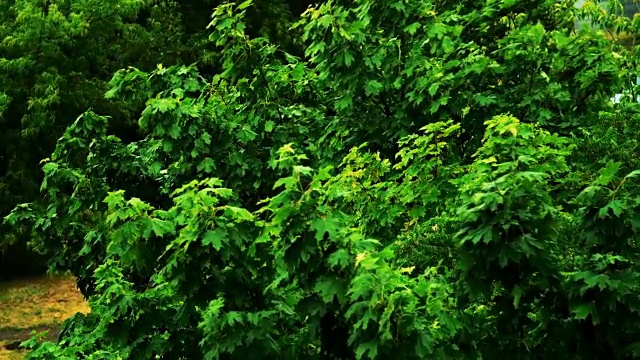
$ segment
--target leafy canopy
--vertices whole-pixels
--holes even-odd
[[[326,1],[306,11],[292,26],[293,39],[279,40],[271,33],[249,35],[248,15],[256,7],[249,1],[215,7],[209,27],[207,63],[215,64],[213,76],[196,65],[158,66],[152,71],[131,67],[115,72],[105,96],[130,114],[143,101],[137,124],[141,139],[125,139],[109,130],[110,118],[95,111],[84,112],[66,131],[43,166],[45,202],[19,205],[6,219],[9,224],[31,227],[37,249],[51,258],[51,268],[73,272],[93,311],[69,320],[57,343],[34,344],[32,359],[202,358],[207,359],[387,358],[500,359],[505,353],[514,358],[634,358],[640,355],[638,303],[638,240],[640,200],[637,130],[639,105],[627,99],[613,104],[610,96],[638,91],[629,80],[637,72],[638,53],[611,38],[611,33],[637,33],[639,18],[623,18],[590,3],[577,10],[572,1],[479,1],[357,0],[352,2]],[[587,17],[598,27],[575,29],[575,20]]]

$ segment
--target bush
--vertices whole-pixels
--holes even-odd
[[[635,31],[636,21],[604,14],[598,7],[573,8],[573,1],[360,1],[328,1],[306,11],[294,26],[305,56],[294,56],[269,38],[248,36],[245,21],[252,2],[217,6],[210,25],[216,75],[206,76],[195,66],[160,66],[152,72],[131,68],[115,73],[106,96],[126,110],[140,98],[147,100],[137,122],[144,139],[126,140],[109,133],[109,118],[89,110],[69,126],[43,167],[46,203],[19,206],[6,220],[11,225],[32,227],[34,246],[49,257],[56,268],[73,271],[92,307],[92,314],[71,318],[57,343],[37,344],[30,358],[149,359],[427,358],[540,358],[637,357],[640,319],[636,311],[639,280],[637,241],[640,191],[637,142],[628,137],[636,123],[630,119],[639,104],[611,104],[611,94],[633,90],[626,81],[635,73],[638,56],[594,30],[574,31],[575,16],[589,14],[599,23],[617,22],[619,31]],[[620,128],[606,132],[612,122]]]

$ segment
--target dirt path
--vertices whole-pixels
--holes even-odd
[[[45,341],[55,341],[62,330],[60,326],[36,326],[31,328],[21,329],[0,329],[0,349],[3,348],[6,350],[17,350],[21,342],[29,339],[33,336],[31,332],[40,333],[46,331],[48,331],[47,335],[41,339]]]

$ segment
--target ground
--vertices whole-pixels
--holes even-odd
[[[64,320],[78,312],[87,313],[90,309],[77,288],[73,278],[66,276],[44,276],[44,277],[24,279],[4,283],[0,283],[0,360],[16,360],[24,358],[24,351],[8,350],[13,348],[20,342],[29,339],[33,331],[37,332],[48,331],[47,339],[55,339]]]

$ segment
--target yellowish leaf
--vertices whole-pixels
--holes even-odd
[[[367,254],[365,253],[358,253],[356,257],[356,266],[358,266],[360,262],[361,262],[365,259]]]
[[[401,268],[401,272],[404,273],[411,273],[415,268],[415,266],[410,266],[412,267],[407,267]]]

